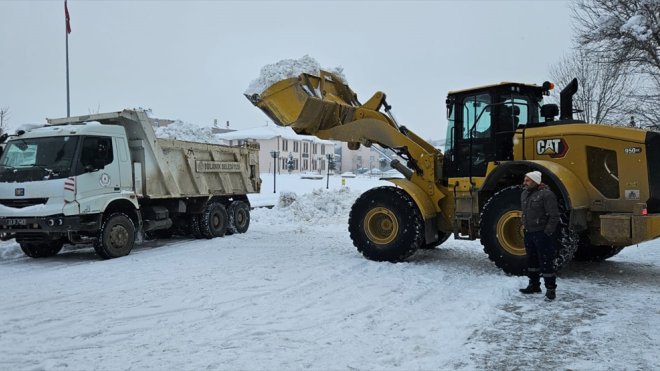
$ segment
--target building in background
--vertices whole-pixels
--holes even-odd
[[[288,172],[296,173],[313,172],[322,173],[327,171],[327,155],[335,155],[335,142],[322,140],[312,136],[304,136],[296,134],[291,128],[272,125],[260,127],[217,134],[216,137],[231,145],[241,144],[246,141],[260,143],[259,165],[262,172],[272,172],[275,163],[277,173]],[[274,159],[273,152],[278,156]]]

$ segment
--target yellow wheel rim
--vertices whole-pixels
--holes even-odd
[[[523,256],[526,254],[524,246],[524,233],[521,218],[521,211],[517,210],[512,210],[503,214],[498,221],[497,226],[497,237],[500,244],[504,250],[513,255],[519,256]]]
[[[397,236],[399,229],[397,218],[391,210],[383,207],[379,207],[369,210],[365,217],[364,230],[369,240],[377,244],[383,245],[391,243]]]

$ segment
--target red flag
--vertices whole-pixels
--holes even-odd
[[[65,0],[64,2],[65,18],[66,26],[66,30],[67,34],[71,34],[70,18],[67,6],[67,1]]]

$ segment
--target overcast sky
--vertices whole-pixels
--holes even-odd
[[[87,1],[69,0],[72,32],[69,37],[71,115],[78,115],[137,107],[150,108],[156,117],[178,119],[200,125],[212,125],[214,119],[235,129],[266,125],[268,118],[242,95],[252,80],[258,77],[261,67],[288,58],[300,58],[307,53],[325,67],[342,66],[350,85],[363,102],[379,89],[385,92],[399,122],[426,138],[444,138],[446,127],[444,103],[447,91],[503,81],[515,81],[540,84],[549,78],[548,68],[570,50],[572,36],[569,3],[562,1]],[[0,2],[0,108],[9,108],[10,128],[25,123],[43,123],[45,117],[66,117],[65,36],[63,1],[4,1]]]

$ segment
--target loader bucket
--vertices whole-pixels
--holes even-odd
[[[319,130],[329,129],[352,119],[356,107],[360,105],[354,92],[335,75],[322,70],[319,77],[304,73],[297,77],[287,79],[276,82],[261,93],[246,97],[259,108],[278,125],[291,127],[297,134],[313,135]]]

